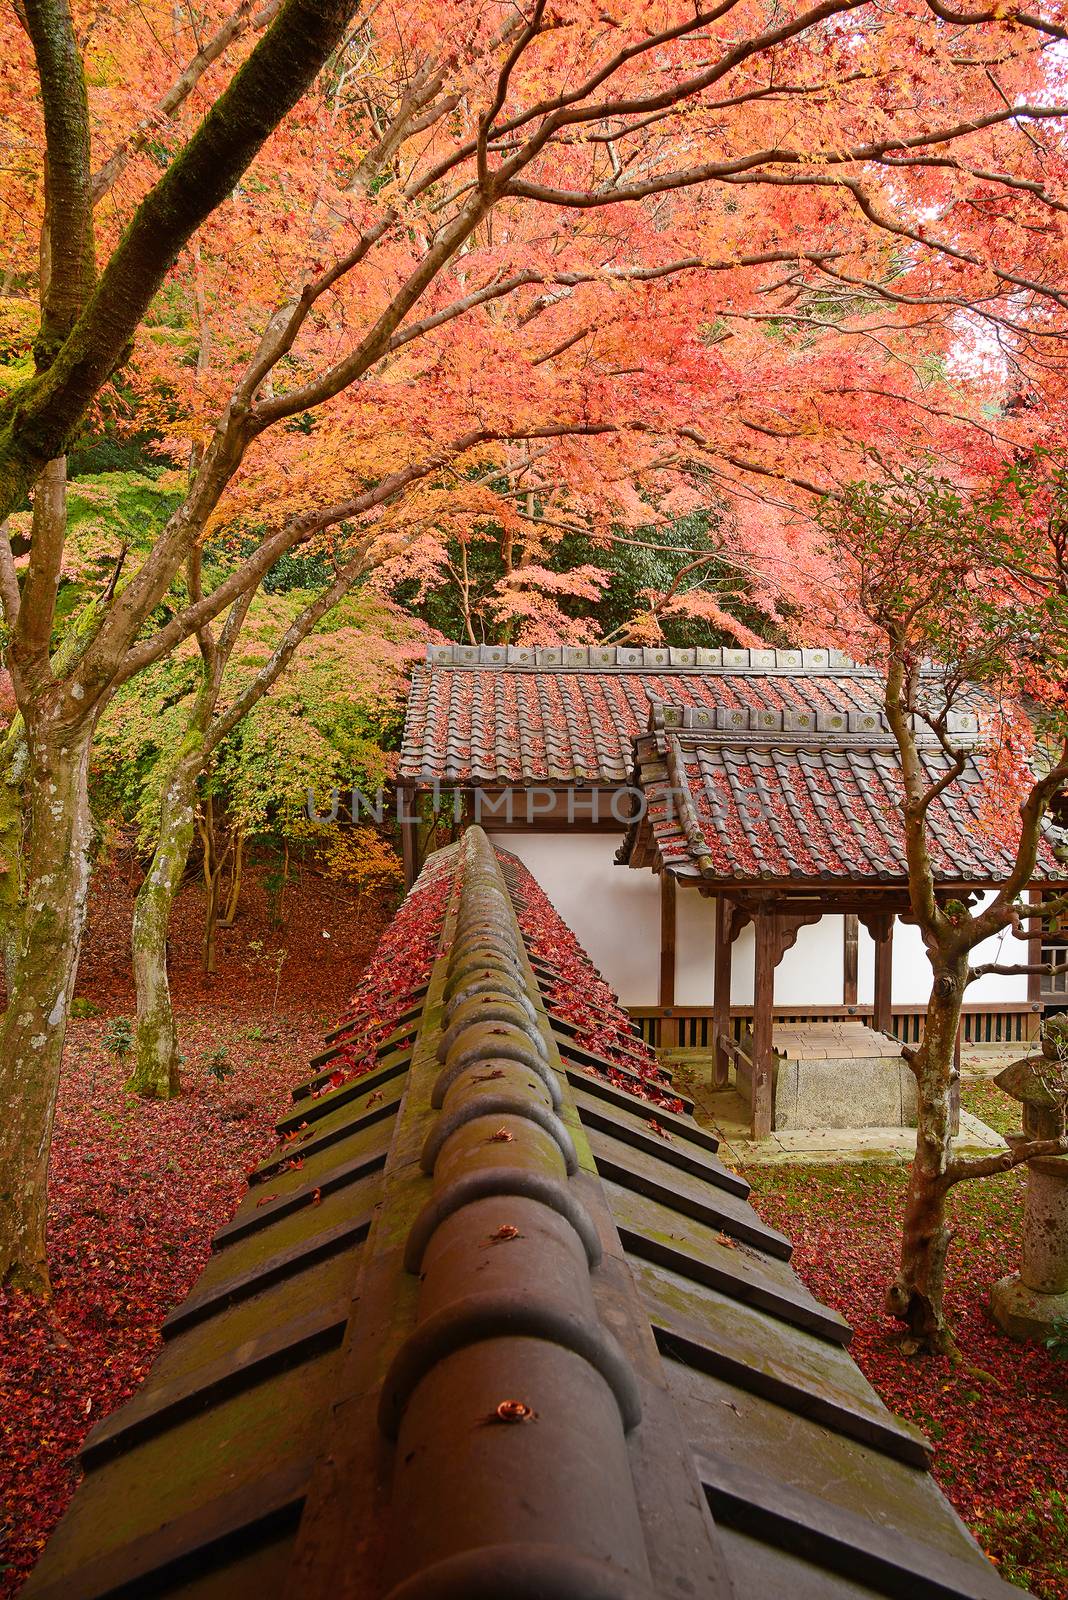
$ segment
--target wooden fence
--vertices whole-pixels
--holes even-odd
[[[626,1008],[647,1043],[656,1048],[712,1049],[712,1011],[710,1007],[685,1007],[634,1006]],[[1005,1005],[994,1008],[979,1005],[965,1006],[962,1015],[962,1043],[966,1045],[1022,1043],[1038,1036],[1042,1008],[1033,1002],[1023,1001],[1016,1005]],[[874,1013],[869,1006],[843,1006],[775,1008],[774,1022],[782,1024],[850,1019],[872,1026]],[[893,1008],[892,1033],[903,1042],[918,1043],[922,1037],[926,1007],[916,1005]],[[736,1040],[751,1022],[753,1007],[739,1005],[731,1010],[732,1029]]]

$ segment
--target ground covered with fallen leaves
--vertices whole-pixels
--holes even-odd
[[[935,1473],[944,1490],[1006,1580],[1028,1587],[1045,1600],[1068,1600],[1068,1361],[1055,1361],[1040,1346],[1015,1344],[998,1330],[985,1307],[988,1287],[1018,1265],[1024,1177],[1020,1171],[959,1186],[952,1204],[956,1235],[950,1258],[947,1309],[964,1359],[958,1366],[945,1359],[909,1359],[894,1344],[881,1303],[895,1266],[897,1224],[907,1177],[903,1164],[888,1164],[773,1166],[746,1170],[760,1214],[795,1241],[794,1264],[816,1295],[842,1312],[854,1327],[852,1353],[887,1405],[923,1428],[935,1446]],[[967,1109],[1004,1131],[1018,1125],[1015,1108],[989,1084],[965,1084],[963,1099]]]
[[[211,1234],[233,1212],[245,1187],[245,1170],[273,1146],[272,1126],[324,1034],[346,1012],[383,926],[389,907],[356,905],[343,890],[310,873],[279,897],[254,876],[236,925],[220,933],[220,972],[207,978],[199,971],[200,895],[194,887],[181,900],[172,939],[172,972],[185,1053],[186,1095],[169,1105],[143,1104],[123,1092],[128,1066],[115,1054],[116,1020],[134,1010],[126,942],[136,870],[118,864],[97,884],[77,994],[91,1014],[74,1022],[57,1120],[50,1211],[54,1299],[47,1313],[20,1296],[0,1293],[0,1600],[15,1593],[67,1503],[77,1479],[76,1452],[91,1426],[138,1387],[154,1357],[165,1312],[186,1296],[204,1264]],[[924,1428],[936,1445],[936,1476],[1008,1580],[1027,1585],[1045,1600],[1068,1600],[1068,1363],[1003,1338],[986,1313],[985,1291],[1017,1262],[1024,1176],[1018,1172],[957,1190],[949,1309],[964,1361],[910,1361],[894,1346],[881,1304],[892,1271],[906,1169],[898,1164],[757,1168],[747,1173],[761,1214],[796,1240],[795,1263],[816,1294],[845,1313],[855,1329],[853,1353],[887,1404]],[[967,1107],[1002,1130],[1015,1125],[1014,1108],[985,1083],[965,1087]],[[545,907],[529,887],[523,929],[535,944],[549,932]],[[586,1047],[609,1055],[604,1007],[594,1007]],[[360,1072],[362,1039],[346,1045],[345,1071]],[[590,975],[567,971],[572,1003]],[[388,996],[370,995],[379,1020],[388,1016]]]
[[[356,905],[341,887],[309,873],[287,889],[283,903],[253,874],[235,927],[220,932],[220,972],[208,978],[199,971],[201,892],[193,887],[181,898],[173,927],[172,974],[183,1045],[185,1095],[170,1104],[143,1103],[123,1091],[129,1067],[115,1054],[116,1018],[134,1013],[127,942],[135,872],[119,863],[96,888],[77,993],[82,1008],[96,1013],[72,1022],[54,1142],[50,1199],[50,1255],[55,1298],[47,1312],[23,1296],[0,1291],[0,1597],[13,1594],[36,1559],[77,1482],[76,1452],[91,1426],[137,1388],[155,1356],[163,1315],[186,1296],[207,1258],[209,1238],[234,1210],[245,1188],[245,1170],[273,1146],[272,1125],[361,978],[390,907]]]

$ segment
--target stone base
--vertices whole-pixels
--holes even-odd
[[[1018,1274],[1012,1274],[997,1282],[990,1291],[990,1303],[992,1314],[1001,1329],[1014,1339],[1023,1340],[1044,1341],[1049,1335],[1055,1320],[1068,1318],[1068,1291],[1057,1294],[1041,1294],[1026,1288]]]
[[[900,1055],[900,1043],[861,1024],[848,1022],[783,1025],[775,1027],[773,1038],[775,1048],[773,1129],[777,1132],[804,1129],[915,1128],[917,1119],[916,1080]],[[737,1070],[737,1087],[744,1098],[751,1101],[751,1076],[743,1059]]]
[[[807,1128],[915,1127],[917,1118],[915,1078],[901,1059],[844,1057],[821,1060],[786,1060],[779,1062],[775,1094],[775,1130]]]

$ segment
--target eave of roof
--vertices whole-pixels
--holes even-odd
[[[636,739],[633,784],[643,803],[617,854],[617,861],[635,867],[650,866],[706,888],[783,886],[794,892],[823,886],[841,893],[907,887],[898,748],[883,715],[795,717],[773,729],[761,725],[739,733],[729,717],[695,708],[653,704],[647,733]],[[937,881],[960,890],[994,886],[1012,873],[1014,852],[994,838],[982,815],[983,781],[977,758],[980,725],[974,713],[957,713],[948,718],[947,734],[966,759],[963,773],[935,799],[928,814],[929,847]],[[937,738],[916,719],[916,746],[933,779],[949,769],[949,759]],[[1058,881],[1064,876],[1049,841],[1042,840],[1034,883]]]

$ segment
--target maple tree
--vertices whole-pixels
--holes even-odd
[[[718,511],[704,504],[687,514],[677,514],[672,506],[697,490],[678,491],[647,512],[656,523],[624,533],[618,528],[597,532],[554,516],[549,502],[554,488],[539,477],[523,494],[526,504],[517,526],[504,526],[489,518],[454,528],[439,526],[419,540],[402,561],[386,562],[377,580],[449,638],[481,643],[540,645],[597,643],[711,645],[727,640],[746,645],[760,642],[754,630],[780,628],[782,620],[767,588],[754,599],[749,594],[749,572],[724,548]],[[413,557],[418,559],[418,577],[409,576]]]
[[[63,0],[34,0],[4,26],[3,127],[23,152],[6,197],[20,220],[5,280],[41,305],[32,372],[0,395],[0,517],[34,487],[28,565],[0,539],[0,582],[32,800],[12,997],[1,1038],[0,1273],[44,1284],[43,1193],[49,1129],[89,872],[85,772],[95,721],[121,685],[214,622],[225,631],[274,562],[338,524],[351,528],[350,570],[408,547],[479,488],[498,515],[503,499],[484,478],[545,447],[541,471],[566,487],[567,516],[591,535],[649,524],[648,506],[683,490],[697,466],[734,498],[724,541],[768,592],[812,581],[811,538],[790,516],[798,498],[845,474],[876,425],[888,450],[911,451],[933,434],[958,455],[990,446],[978,403],[954,392],[946,352],[976,329],[993,330],[1017,363],[1040,362],[1061,337],[1055,251],[1036,244],[1051,212],[1063,111],[1045,44],[1066,34],[1058,10],[958,13],[947,5],[829,0],[776,14],[749,0],[694,11],[673,4],[453,6],[443,38],[439,10],[415,3],[387,13],[303,0],[232,13],[210,8],[193,29],[171,11],[105,7],[80,31]],[[66,538],[63,454],[121,364],[162,441],[189,467],[183,497],[150,550],[97,596],[65,657],[53,651],[54,596]],[[206,534],[224,521],[254,534],[214,585],[197,594],[190,567]],[[187,604],[160,622],[159,603],[188,570]],[[34,265],[40,228],[47,271]]]
[[[267,683],[278,645],[315,597],[313,591],[288,586],[281,592],[255,595],[243,620],[240,655],[210,659],[199,640],[186,645],[127,684],[105,712],[96,734],[91,773],[95,807],[135,824],[150,857],[134,906],[130,951],[137,993],[135,1063],[129,1086],[142,1095],[168,1099],[180,1091],[180,1045],[168,981],[167,944],[174,903],[199,837],[206,889],[203,959],[206,972],[215,971],[216,930],[235,920],[246,843],[268,844],[287,858],[291,850],[308,851],[327,833],[325,865],[347,879],[336,829],[317,829],[308,821],[307,796],[354,784],[371,794],[389,778],[391,761],[384,747],[396,733],[402,702],[403,671],[420,631],[409,619],[369,593],[339,603],[329,622],[310,635],[287,678]],[[396,854],[379,859],[376,873],[358,854],[348,865],[372,892],[400,871]]]
[[[901,1050],[917,1083],[917,1139],[904,1210],[899,1268],[886,1296],[887,1310],[902,1322],[909,1350],[945,1352],[956,1348],[944,1314],[946,1258],[953,1237],[947,1219],[948,1196],[958,1183],[999,1173],[1037,1156],[1068,1153],[1068,1137],[1018,1140],[1004,1153],[970,1159],[954,1154],[952,1092],[956,1077],[954,1054],[968,985],[987,973],[1026,973],[1047,968],[970,960],[978,945],[1003,932],[1025,940],[1034,921],[1055,918],[1068,904],[1068,895],[1054,891],[1036,908],[1024,898],[1041,857],[1046,877],[1063,878],[1043,829],[1050,808],[1068,780],[1068,472],[1064,461],[1039,452],[989,484],[966,489],[923,468],[847,487],[838,499],[824,503],[823,521],[844,580],[833,601],[856,609],[847,637],[858,658],[874,661],[885,671],[885,712],[900,753],[901,801],[911,915],[921,934],[933,977],[921,1042]],[[976,741],[954,721],[955,713],[976,708],[980,716],[987,830],[1008,852],[1012,865],[991,894],[964,893],[940,881],[931,806],[961,779]]]
[[[30,43],[43,129],[40,236],[39,323],[33,346],[35,371],[6,393],[0,418],[0,516],[16,509],[26,489],[36,484],[27,568],[20,583],[8,535],[0,539],[5,620],[10,632],[8,655],[24,731],[31,809],[24,897],[1,1045],[6,1132],[0,1152],[1,1274],[32,1285],[46,1285],[44,1209],[49,1141],[66,1020],[84,918],[91,831],[86,784],[89,746],[102,695],[115,686],[106,670],[92,688],[69,674],[92,671],[91,655],[126,604],[128,592],[108,594],[56,671],[51,646],[66,530],[66,450],[78,423],[127,352],[128,345],[177,254],[206,216],[228,196],[275,126],[297,102],[342,38],[352,5],[287,0],[188,142],[144,196],[98,277],[93,211],[142,139],[133,128],[94,180],[83,50],[66,0],[31,0],[5,23],[5,46],[13,34],[10,65],[29,68],[21,32]]]

